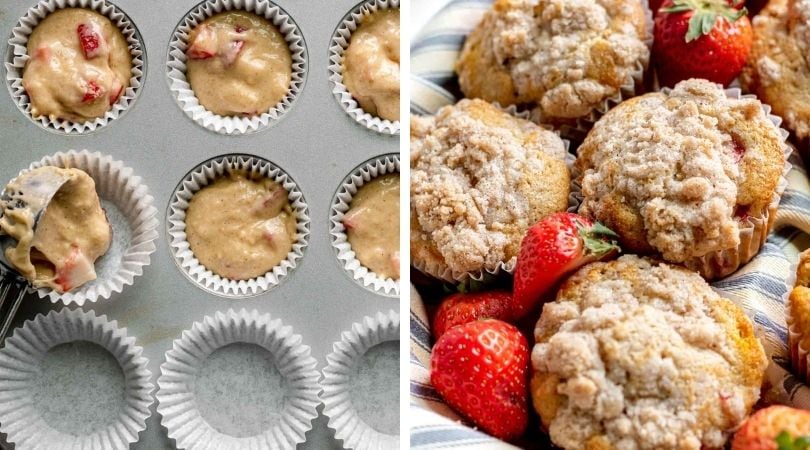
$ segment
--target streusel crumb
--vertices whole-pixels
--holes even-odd
[[[612,110],[598,121],[578,151],[577,167],[582,171],[583,203],[579,213],[596,218],[618,232],[625,249],[638,253],[660,253],[666,260],[679,263],[717,251],[736,248],[740,242],[740,226],[749,217],[762,217],[771,202],[784,168],[784,149],[778,129],[766,116],[756,99],[729,99],[719,86],[704,80],[688,80],[678,84],[669,94],[652,93],[626,101]]]
[[[586,266],[564,283],[554,302],[546,304],[535,331],[535,342],[531,358],[534,371],[531,385],[533,401],[554,443],[565,449],[698,450],[704,448],[722,448],[728,436],[745,418],[758,398],[767,359],[750,321],[738,306],[716,294],[698,274],[679,267],[629,255],[608,263],[596,263]]]
[[[585,116],[607,99],[618,94],[622,85],[628,82],[632,73],[648,66],[649,51],[644,42],[647,34],[643,9],[638,0],[497,0],[479,25],[468,37],[456,67],[461,88],[467,97],[476,97],[502,104],[530,104],[540,109],[540,116],[550,118],[576,118]]]
[[[444,107],[433,117],[411,117],[411,250],[413,260],[449,267],[455,274],[496,268],[500,263],[516,259],[522,237],[528,227],[546,215],[565,210],[568,204],[570,176],[564,161],[565,151],[563,141],[555,134],[528,121],[514,117],[481,100],[462,100],[457,105]]]

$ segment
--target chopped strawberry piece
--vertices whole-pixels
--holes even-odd
[[[64,293],[88,281],[96,278],[95,272],[92,264],[83,254],[82,250],[77,245],[72,245],[70,253],[60,266],[56,267],[54,282]]]
[[[116,79],[113,84],[109,101],[109,104],[112,105],[116,103],[120,97],[122,93],[124,88],[122,84]]]
[[[215,32],[207,25],[203,24],[198,27],[197,33],[186,52],[188,57],[192,59],[207,59],[217,55],[217,37]]]
[[[224,62],[226,66],[231,66],[236,60],[244,45],[244,41],[238,40],[234,40],[229,43],[226,52],[222,56]]]
[[[740,222],[745,222],[749,217],[749,210],[751,208],[747,205],[738,205],[734,213],[734,217]]]
[[[41,46],[36,49],[34,53],[34,58],[40,60],[47,62],[51,59],[52,53],[48,46]]]
[[[236,33],[240,33],[240,34],[245,32],[246,30],[247,32],[247,28],[244,27],[240,25],[236,25],[235,28]]]
[[[101,87],[93,80],[88,80],[84,95],[82,99],[82,103],[90,103],[94,101],[103,95],[103,91]]]
[[[358,226],[358,223],[356,215],[351,213],[346,214],[342,219],[342,223],[347,230],[357,230]]]
[[[77,31],[80,43],[86,59],[92,59],[99,55],[104,42],[98,26],[94,23],[87,24],[78,24]]]
[[[736,138],[732,138],[733,148],[733,154],[735,162],[738,163],[742,160],[745,154],[746,149]]]

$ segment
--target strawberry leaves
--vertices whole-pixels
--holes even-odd
[[[776,441],[778,446],[778,450],[806,450],[810,449],[810,436],[804,436],[798,437],[794,440],[791,436],[787,431],[782,431],[778,436],[777,434]]]
[[[681,13],[692,12],[692,16],[689,20],[687,33],[685,35],[685,42],[689,43],[699,38],[704,35],[709,35],[717,23],[718,17],[733,23],[742,17],[747,15],[747,8],[736,9],[742,4],[743,0],[733,0],[730,5],[726,0],[673,0],[672,5],[661,9],[662,13]]]

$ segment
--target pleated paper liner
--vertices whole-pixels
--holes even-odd
[[[9,442],[15,444],[16,450],[35,449],[91,449],[96,450],[125,449],[138,440],[138,434],[145,429],[145,423],[150,414],[149,408],[153,401],[151,375],[147,367],[148,362],[133,337],[128,337],[125,329],[118,328],[116,321],[108,321],[106,316],[96,316],[93,311],[85,312],[80,309],[70,310],[65,308],[58,312],[52,310],[46,315],[40,314],[28,321],[5,341],[5,346],[0,352],[0,432],[7,434]],[[86,434],[78,429],[58,429],[46,420],[46,416],[35,404],[43,404],[38,379],[45,376],[43,365],[49,351],[63,344],[100,346],[114,358],[122,373],[122,394],[114,407],[118,412],[112,417],[107,417],[107,424]],[[100,385],[77,386],[85,392],[84,396],[95,400],[106,397],[99,394]],[[45,399],[48,408],[76,401],[75,396],[62,399],[50,398]],[[93,414],[93,411],[71,410],[74,421],[83,414]],[[86,367],[88,374],[100,367]],[[83,402],[69,403],[71,408]],[[65,397],[76,394],[65,392]],[[100,377],[96,371],[93,379]],[[110,407],[106,403],[98,407]]]
[[[298,26],[285,10],[269,0],[205,0],[197,5],[185,15],[172,34],[168,52],[167,69],[170,90],[184,113],[199,125],[207,129],[221,134],[232,135],[246,134],[266,129],[279,121],[293,106],[304,87],[308,68],[306,43]],[[232,116],[222,116],[207,110],[196,97],[186,76],[186,51],[188,47],[188,37],[192,30],[206,19],[218,13],[231,10],[243,10],[263,17],[277,28],[287,42],[292,60],[291,82],[288,92],[282,100],[267,111],[250,117]]]
[[[294,333],[292,328],[269,315],[244,310],[237,311],[218,312],[213,316],[207,316],[200,322],[196,322],[175,341],[171,350],[166,353],[166,362],[162,364],[157,393],[158,407],[162,425],[167,428],[169,437],[182,449],[294,449],[296,445],[305,441],[305,433],[312,428],[312,421],[317,415],[319,386],[318,381],[317,362],[310,354],[310,348],[302,343],[302,337]],[[214,352],[232,344],[253,344],[271,355],[275,366],[283,380],[279,387],[285,391],[282,410],[276,411],[269,405],[245,405],[244,411],[258,411],[265,415],[276,414],[277,420],[256,434],[237,436],[219,430],[205,419],[195,388],[204,363]],[[238,421],[240,417],[232,417],[232,421]]]
[[[31,7],[12,30],[6,62],[6,80],[12,99],[23,113],[36,124],[49,131],[67,134],[82,134],[91,133],[107,125],[120,117],[132,107],[144,84],[146,75],[146,52],[143,40],[131,19],[117,6],[109,1],[99,0],[41,0],[35,6]],[[36,26],[50,14],[57,10],[65,8],[83,8],[95,11],[106,17],[120,29],[128,44],[132,60],[131,76],[129,85],[124,91],[118,100],[102,117],[82,123],[59,119],[53,120],[43,116],[37,117],[32,116],[30,100],[22,85],[22,78],[26,63],[30,58],[27,52],[28,39]]]

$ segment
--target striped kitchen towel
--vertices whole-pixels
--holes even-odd
[[[787,290],[785,280],[800,251],[810,247],[810,187],[806,172],[798,154],[794,152],[790,160],[793,166],[788,176],[789,184],[782,198],[773,233],[758,255],[746,266],[728,278],[713,283],[713,287],[724,296],[742,306],[753,320],[771,361],[766,375],[769,388],[765,394],[766,401],[782,403],[810,410],[810,388],[790,374],[783,297]],[[411,447],[415,449],[466,448],[486,450],[516,448],[488,436],[462,421],[456,413],[445,405],[430,383],[429,364],[432,342],[426,310],[417,292],[411,289],[410,338],[410,389]],[[465,38],[491,4],[491,0],[455,0],[437,14],[417,36],[411,47],[411,111],[416,114],[432,114],[442,106],[455,103],[461,97],[453,71],[453,66]]]

